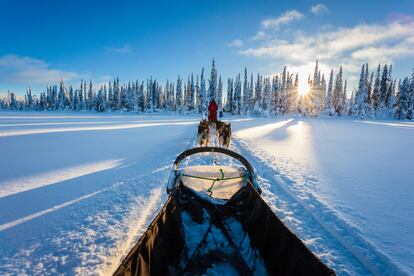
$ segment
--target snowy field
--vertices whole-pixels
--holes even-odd
[[[166,199],[165,184],[173,161],[178,153],[194,145],[198,118],[193,116],[113,114],[78,113],[20,113],[1,112],[0,120],[0,274],[90,274],[95,273],[110,274],[144,231]],[[257,171],[263,190],[263,197],[285,224],[305,242],[309,248],[340,275],[355,274],[414,274],[414,167],[414,123],[395,121],[355,121],[348,119],[303,119],[297,118],[257,119],[229,117],[232,124],[234,137],[231,148],[249,159]]]

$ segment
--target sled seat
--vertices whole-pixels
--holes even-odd
[[[243,168],[238,168],[226,166],[212,165],[200,165],[198,166],[194,166],[186,167],[180,170],[181,181],[183,185],[196,191],[207,195],[213,198],[222,199],[226,200],[230,198],[241,188],[246,185],[246,174]]]

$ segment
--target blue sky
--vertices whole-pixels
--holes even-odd
[[[312,68],[315,59],[319,58],[322,71],[327,75],[332,67],[337,71],[339,65],[343,65],[346,78],[354,85],[362,63],[369,62],[372,69],[378,63],[394,63],[394,77],[408,76],[414,66],[414,0],[386,1],[227,1],[65,1],[61,0],[37,1],[0,0],[0,93],[5,93],[10,89],[22,94],[29,86],[37,93],[45,89],[46,85],[56,83],[61,79],[77,85],[81,79],[92,80],[98,84],[118,76],[123,81],[146,78],[152,76],[163,82],[167,79],[176,79],[179,72],[184,78],[191,72],[199,73],[203,66],[209,71],[211,59],[215,57],[219,72],[226,78],[240,72],[247,65],[249,72],[268,74],[280,72],[285,64],[292,71],[299,72],[303,80]]]

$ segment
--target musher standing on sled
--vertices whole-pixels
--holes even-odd
[[[214,99],[211,101],[210,102],[208,108],[209,113],[208,120],[211,122],[216,122],[217,120],[217,113],[218,107]]]

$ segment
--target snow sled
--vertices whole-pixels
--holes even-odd
[[[175,161],[167,187],[168,199],[146,231],[129,253],[123,260],[113,275],[215,275],[219,274],[230,275],[335,275],[334,271],[329,268],[305,246],[303,242],[283,224],[261,197],[261,190],[255,179],[254,169],[244,157],[228,149],[216,147],[198,147],[182,152]],[[201,153],[224,154],[237,160],[242,165],[234,166],[209,165],[180,167],[183,160],[192,155]]]

